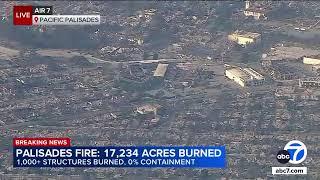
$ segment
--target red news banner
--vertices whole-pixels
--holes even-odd
[[[14,138],[13,141],[13,147],[70,147],[71,145],[71,139],[69,138]]]
[[[33,18],[32,20],[33,15],[51,15],[53,14],[53,10],[52,6],[14,6],[13,9],[13,24],[16,25],[33,25]]]
[[[100,15],[95,14],[93,15],[53,15],[53,7],[51,6],[14,6],[13,9],[13,24],[16,25],[23,25],[27,26],[36,25],[99,25],[100,23]]]

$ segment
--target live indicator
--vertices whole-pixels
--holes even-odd
[[[32,15],[33,7],[31,6],[14,6],[13,9],[13,24],[16,25],[32,25]]]

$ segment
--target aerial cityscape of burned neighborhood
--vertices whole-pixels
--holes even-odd
[[[272,176],[270,167],[279,165],[275,157],[278,151],[290,140],[299,139],[308,146],[308,157],[304,162],[308,167],[308,174],[301,179],[320,179],[320,11],[320,2],[314,1],[85,1],[78,2],[58,1],[30,1],[18,3],[53,5],[56,14],[71,14],[69,13],[88,14],[99,13],[102,18],[102,24],[94,26],[13,26],[11,14],[8,10],[15,2],[3,0],[0,4],[0,149],[0,179],[18,179],[22,177],[33,179],[95,179],[164,179],[264,179]],[[228,169],[192,169],[76,168],[70,168],[66,171],[58,168],[45,168],[37,169],[12,167],[12,137],[70,137],[73,145],[97,146],[120,145],[226,145]]]

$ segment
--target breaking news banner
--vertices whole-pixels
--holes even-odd
[[[171,168],[226,168],[226,151],[225,146],[121,146],[89,147],[71,146],[71,140],[68,138],[15,138],[13,141],[13,166],[16,167],[137,167],[154,168],[158,167]]]
[[[51,6],[14,6],[13,9],[13,24],[16,25],[25,25],[29,26],[34,25],[99,25],[100,23],[100,15],[53,15],[53,7]]]

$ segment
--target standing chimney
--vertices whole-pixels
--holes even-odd
[[[247,3],[245,5],[245,9],[249,9],[250,7],[250,2],[248,0],[244,2]]]

